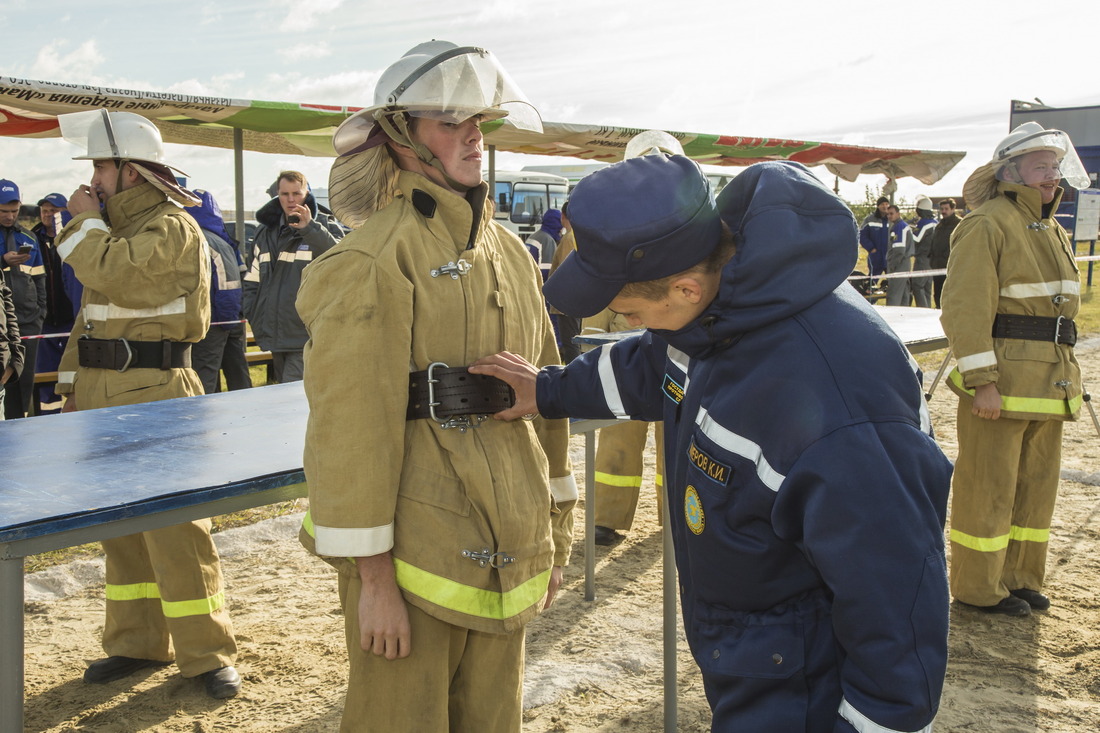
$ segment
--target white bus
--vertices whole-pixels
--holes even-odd
[[[561,209],[568,196],[569,180],[561,176],[542,173],[519,171],[495,171],[493,199],[495,204],[495,220],[524,240],[539,229],[543,212],[549,209]],[[487,181],[490,175],[487,171],[484,176]]]

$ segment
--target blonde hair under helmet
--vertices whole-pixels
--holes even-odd
[[[1060,164],[1062,180],[1075,188],[1087,188],[1091,181],[1067,134],[1061,130],[1044,128],[1037,123],[1029,121],[1018,126],[999,142],[990,161],[973,172],[964,185],[963,192],[967,208],[974,209],[996,195],[998,182],[1004,180],[1001,173],[1014,159],[1027,153],[1039,151],[1050,151],[1055,153]]]
[[[450,42],[433,40],[416,46],[384,71],[374,91],[374,105],[358,112],[343,122],[334,134],[333,145],[338,155],[330,171],[329,200],[333,212],[347,226],[357,228],[371,215],[391,202],[395,194],[399,169],[387,150],[390,139],[413,149],[421,160],[449,176],[432,152],[408,135],[408,117],[424,117],[458,123],[477,115],[489,120],[507,117],[509,123],[520,129],[542,131],[541,121],[537,112],[490,52],[478,47],[460,47]]]

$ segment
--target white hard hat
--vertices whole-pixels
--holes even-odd
[[[87,154],[74,157],[73,160],[97,160],[108,159],[151,162],[166,165],[160,131],[151,121],[137,114],[100,109],[90,111],[60,115],[58,119],[64,139],[85,149]]]
[[[968,179],[963,188],[967,206],[972,209],[992,197],[996,190],[997,181],[1003,181],[1006,170],[1010,169],[1013,160],[1025,154],[1040,151],[1054,152],[1059,165],[1061,179],[1076,189],[1089,187],[1090,179],[1067,133],[1056,129],[1045,129],[1038,123],[1030,121],[1018,126],[999,142],[989,163],[976,170]]]
[[[542,132],[541,120],[535,108],[489,51],[478,47],[460,47],[451,42],[435,40],[417,45],[384,71],[374,91],[374,104],[347,119],[334,134],[333,145],[339,155],[352,152],[366,141],[377,120],[397,112],[460,123],[477,114],[490,121],[507,117],[510,124],[521,129]]]
[[[933,210],[933,204],[931,199],[927,195],[922,195],[917,198],[915,206],[917,209],[931,211]]]
[[[353,228],[360,226],[370,215],[391,202],[396,187],[397,169],[383,145],[390,140],[413,149],[421,160],[439,170],[449,182],[448,173],[430,150],[409,135],[405,115],[459,123],[478,115],[484,120],[506,119],[508,124],[521,129],[542,132],[542,124],[538,112],[490,52],[485,49],[435,40],[415,46],[382,73],[374,92],[374,104],[346,119],[334,133],[333,145],[338,155],[330,172],[329,201],[333,211],[343,223]]]
[[[131,163],[140,175],[182,206],[197,206],[201,200],[174,179],[172,171],[186,177],[186,173],[165,162],[162,140],[159,130],[150,120],[133,113],[100,109],[60,115],[58,120],[63,139],[84,149],[86,154],[72,158],[78,160],[113,160]]]

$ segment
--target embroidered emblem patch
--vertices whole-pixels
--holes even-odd
[[[705,526],[705,517],[701,501],[696,489],[692,486],[688,485],[685,492],[684,511],[686,524],[691,531],[697,535],[701,534]]]
[[[667,397],[677,404],[682,402],[684,395],[684,390],[682,386],[666,374],[664,378],[662,387]]]
[[[723,485],[728,485],[731,472],[731,467],[727,464],[721,463],[697,446],[693,437],[688,453],[689,459],[695,465],[709,478]]]

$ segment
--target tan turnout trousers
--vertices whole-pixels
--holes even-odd
[[[650,422],[629,421],[599,430],[595,468],[596,487],[595,510],[595,524],[613,529],[627,530],[631,528],[638,503],[643,472],[643,459]],[[663,449],[663,422],[652,423],[655,427],[656,455],[656,492],[658,504],[658,521],[662,517],[664,460]]]
[[[211,520],[206,519],[104,541],[106,556],[106,621],[103,636],[103,648],[108,656],[123,656],[169,662],[174,659],[183,677],[193,677],[209,671],[234,664],[237,650],[228,614],[218,554],[210,535]]]
[[[390,660],[361,649],[358,613],[361,584],[359,578],[339,573],[339,592],[345,619],[345,633],[350,665],[348,690],[340,730],[344,733],[519,733],[522,723],[522,682],[524,670],[525,629],[499,634],[471,630],[441,621],[406,602],[411,630],[411,654],[403,659]]]
[[[1040,591],[1043,587],[1051,521],[1058,489],[1063,422],[1058,420],[981,419],[970,413],[970,400],[960,400],[957,415],[959,449],[952,482],[950,586],[953,597],[965,603],[980,606],[995,605],[1013,590],[1025,588]]]

